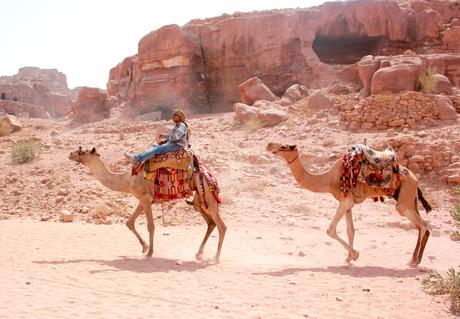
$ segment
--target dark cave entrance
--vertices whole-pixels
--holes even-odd
[[[348,36],[337,38],[327,37],[317,33],[314,41],[313,42],[313,49],[321,62],[329,64],[352,64],[358,62],[363,56],[370,55],[376,55],[383,46],[384,42],[384,37],[354,36]]]

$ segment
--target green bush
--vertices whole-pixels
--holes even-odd
[[[12,147],[11,152],[11,158],[14,163],[23,164],[31,161],[35,158],[39,148],[37,144],[33,141],[31,140],[22,140],[20,141],[19,141]]]
[[[437,272],[432,272],[427,275],[427,277],[422,280],[422,284],[425,291],[431,294],[440,295],[448,294],[448,298],[450,302],[450,311],[455,315],[460,314],[460,272],[456,271],[452,268],[450,268],[447,273],[445,277],[444,277]]]

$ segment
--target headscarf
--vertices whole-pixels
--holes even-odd
[[[185,120],[185,113],[180,109],[175,109],[173,113],[173,115],[177,115],[182,119],[180,120],[184,122]]]

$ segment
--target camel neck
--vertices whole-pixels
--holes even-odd
[[[305,188],[313,192],[330,192],[330,186],[326,177],[326,173],[318,174],[312,174],[307,171],[303,166],[300,160],[299,155],[293,160],[287,163],[295,179],[301,187]]]
[[[110,189],[114,191],[123,192],[128,192],[131,178],[131,172],[121,173],[114,173],[108,170],[104,164],[101,160],[96,160],[90,162],[88,166],[93,174],[103,185]]]

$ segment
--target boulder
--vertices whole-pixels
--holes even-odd
[[[417,90],[420,73],[420,69],[418,65],[402,64],[397,64],[392,66],[380,69],[375,72],[372,78],[371,85],[371,93],[372,95],[391,92],[392,93],[398,93],[404,91],[412,91]]]
[[[12,115],[6,115],[0,118],[0,136],[5,136],[9,135],[14,132],[18,131],[22,129],[22,125],[16,117]]]
[[[326,96],[320,92],[317,91],[309,96],[308,101],[308,107],[314,109],[328,109],[332,107],[333,106],[333,102]]]
[[[436,98],[436,103],[438,107],[439,111],[439,115],[438,115],[440,120],[456,120],[457,118],[457,113],[451,102],[449,98],[445,96],[440,96]]]
[[[304,85],[298,84],[294,84],[287,89],[282,97],[277,103],[284,106],[291,105],[302,99],[307,96],[308,96],[308,88]]]
[[[107,109],[106,100],[107,96],[105,92],[97,88],[84,87],[80,89],[77,100],[72,106],[73,115],[72,122],[81,124],[82,123],[86,123],[98,121],[108,117],[109,113],[109,109]]]
[[[275,109],[267,109],[269,110],[265,110],[258,112],[257,117],[264,127],[265,126],[272,127],[277,125],[282,122],[287,120],[289,115],[285,112],[281,110]]]
[[[275,101],[276,97],[264,83],[257,77],[254,77],[249,79],[242,83],[238,86],[240,94],[240,101],[245,104],[252,105],[255,101],[260,100]]]
[[[368,97],[371,93],[371,80],[375,72],[379,69],[380,65],[380,61],[375,59],[374,57],[369,55],[362,58],[358,63],[358,71],[359,77],[363,86],[362,93],[363,97]]]
[[[430,9],[425,9],[416,13],[416,36],[417,40],[421,42],[427,39],[434,38],[438,37],[441,29],[442,19],[441,15],[437,11]]]
[[[235,112],[235,116],[239,121],[244,122],[257,119],[257,109],[254,107],[241,103],[235,103],[233,106],[233,111]]]
[[[431,93],[436,94],[447,94],[447,95],[451,94],[452,90],[452,86],[449,80],[445,75],[439,74],[434,74],[433,76],[432,74],[433,87],[434,85],[433,89]]]

